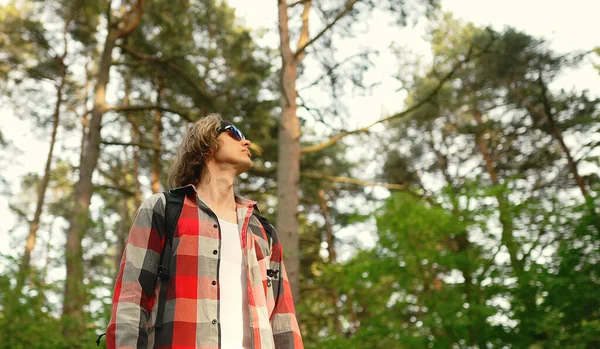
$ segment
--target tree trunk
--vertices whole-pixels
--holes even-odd
[[[467,263],[462,263],[459,268],[461,271],[465,280],[464,285],[464,292],[467,303],[471,306],[466,310],[470,325],[468,329],[469,333],[469,344],[473,346],[477,344],[479,329],[481,325],[480,319],[474,319],[474,309],[480,305],[480,301],[474,294],[474,288],[479,289],[479,285],[473,282],[472,270],[469,256],[471,253],[471,244],[469,238],[469,233],[466,229],[457,232],[454,238],[450,238],[452,250],[457,254],[464,253],[467,258]],[[430,129],[429,134],[429,142],[438,160],[442,172],[447,184],[452,189],[449,194],[452,207],[452,212],[455,217],[462,217],[464,216],[460,209],[458,196],[460,191],[454,185],[455,180],[450,174],[447,157],[441,150],[437,148],[434,139],[433,133]],[[483,145],[487,155],[487,148],[484,143]],[[442,143],[446,137],[442,134]]]
[[[82,160],[85,149],[85,144],[87,136],[87,133],[89,125],[89,110],[87,105],[88,99],[89,89],[91,78],[91,73],[89,67],[89,57],[86,57],[88,60],[85,67],[86,75],[86,79],[84,85],[84,99],[82,102],[83,106],[83,110],[82,114],[80,118],[82,129],[82,136],[80,144],[80,158]]]
[[[118,271],[122,256],[126,244],[126,240],[128,233],[130,224],[129,219],[129,203],[131,199],[127,197],[122,198],[120,203],[119,218],[120,219],[117,231],[117,250],[115,256],[115,276],[117,275],[116,271]]]
[[[514,222],[510,212],[511,210],[510,203],[503,193],[498,192],[495,195],[498,205],[499,219],[502,229],[502,244],[507,248],[510,262],[516,277],[519,288],[517,292],[518,296],[523,303],[524,309],[519,312],[530,318],[521,317],[521,321],[519,326],[520,332],[525,339],[532,340],[538,334],[535,330],[536,326],[535,321],[536,307],[536,293],[534,287],[529,284],[529,280],[525,274],[524,264],[524,260],[519,258],[519,245],[514,238]],[[497,170],[492,159],[491,153],[484,142],[482,129],[476,132],[476,140],[478,148],[484,158],[486,168],[492,179],[493,185],[498,185],[499,183]],[[482,114],[475,108],[473,114],[479,128],[483,126]]]
[[[583,178],[579,174],[577,165],[571,154],[571,151],[565,143],[561,131],[556,125],[550,104],[547,95],[547,88],[540,74],[539,83],[541,87],[545,116],[555,138],[558,142],[566,157],[571,171],[580,190],[585,200],[588,201],[590,198],[589,192]]]
[[[89,129],[86,136],[85,148],[80,159],[79,174],[79,179],[75,186],[74,199],[74,207],[67,233],[66,250],[66,276],[63,305],[63,333],[66,338],[80,338],[84,331],[84,318],[83,307],[85,303],[85,291],[83,285],[83,267],[81,241],[88,226],[89,206],[93,190],[92,175],[97,163],[99,155],[101,137],[100,133],[102,117],[106,108],[106,88],[109,81],[109,74],[112,61],[112,53],[117,37],[113,30],[108,30],[99,66],[97,81],[94,92],[94,102],[89,123]]]
[[[309,15],[312,4],[311,0],[295,3],[303,5],[302,24],[296,50],[295,52],[291,49],[289,28],[288,5],[285,0],[278,0],[278,10],[280,45],[282,64],[280,75],[280,96],[281,118],[279,127],[278,164],[277,184],[278,210],[276,223],[286,255],[285,261],[295,303],[299,301],[299,246],[297,209],[299,201],[300,158],[301,153],[300,140],[300,124],[296,113],[297,109],[296,99],[297,95],[296,84],[298,65],[306,55],[306,49],[327,32],[342,18],[351,11],[358,0],[352,0],[347,2],[336,16],[319,32],[309,41]]]
[[[49,182],[53,157],[53,153],[56,141],[56,137],[60,119],[60,109],[62,104],[63,92],[66,81],[67,67],[64,62],[68,52],[68,44],[66,38],[66,31],[71,21],[72,15],[65,21],[65,28],[63,32],[64,43],[63,54],[57,58],[60,66],[60,82],[57,88],[56,101],[53,116],[52,130],[50,144],[43,175],[38,188],[38,194],[34,216],[31,222],[24,253],[19,268],[15,293],[20,294],[30,270],[31,253],[35,246],[37,237],[41,215],[42,215],[46,192]]]
[[[326,238],[328,246],[329,264],[336,264],[337,256],[335,248],[335,237],[333,232],[333,228],[331,223],[331,219],[324,190],[319,188],[319,195],[321,207],[321,211],[325,221],[324,229],[326,234]],[[333,319],[335,330],[338,336],[342,335],[342,328],[340,318],[341,317],[340,310],[338,306],[339,300],[339,293],[335,285],[331,285],[331,296],[332,306],[334,310],[335,318]]]
[[[107,109],[106,100],[106,89],[109,81],[112,62],[112,52],[117,39],[125,37],[135,29],[140,23],[145,0],[138,0],[135,4],[131,4],[120,9],[124,13],[122,23],[112,23],[108,17],[106,38],[100,61],[96,83],[94,90],[94,101],[84,150],[80,159],[79,178],[74,191],[74,205],[73,212],[70,218],[65,251],[67,275],[65,283],[63,305],[63,335],[72,341],[72,347],[79,347],[83,345],[80,340],[85,330],[85,319],[83,311],[86,293],[83,284],[84,280],[82,250],[81,242],[89,224],[89,207],[93,191],[92,175],[96,167],[100,152],[102,118]],[[108,4],[110,12],[110,1]]]
[[[160,109],[156,109],[155,114],[154,123],[155,121],[154,130],[154,137],[153,141],[155,148],[152,158],[152,165],[151,182],[152,192],[155,194],[160,192],[160,184],[161,162],[161,144],[162,122],[162,113]],[[159,80],[157,91],[156,105],[160,106],[161,104],[163,89],[162,83]]]
[[[132,184],[134,188],[134,205],[136,210],[141,205],[142,199],[141,188],[139,180],[140,156],[140,148],[137,146],[133,147],[132,162]],[[130,125],[130,135],[133,144],[138,144],[142,143],[141,137],[139,129],[139,125],[132,113],[126,111],[126,118]],[[130,102],[131,79],[129,70],[127,72],[124,80],[125,95],[123,103],[124,107],[129,107]]]
[[[35,247],[40,220],[43,210],[46,192],[49,182],[54,149],[56,141],[56,137],[60,118],[60,107],[61,107],[63,91],[66,79],[66,67],[64,64],[64,57],[60,59],[61,71],[60,83],[57,89],[57,98],[54,110],[50,146],[47,157],[43,176],[39,184],[35,214],[31,223],[23,257],[20,265],[15,292],[19,294],[29,273],[30,267],[31,254],[34,247]]]
[[[541,88],[542,98],[544,110],[541,110],[532,105],[527,100],[515,87],[509,86],[510,91],[520,100],[530,113],[536,114],[539,117],[546,121],[552,132],[553,137],[557,140],[567,159],[570,171],[572,174],[586,202],[590,197],[589,192],[583,179],[579,174],[577,164],[573,158],[570,150],[564,141],[561,130],[556,125],[550,103],[547,96],[547,88],[540,75],[539,81],[538,79]]]
[[[285,260],[288,277],[291,286],[293,298],[296,304],[299,300],[299,224],[297,214],[299,199],[300,153],[300,125],[296,112],[297,108],[296,97],[297,60],[290,46],[290,35],[288,25],[288,6],[286,0],[278,0],[278,5],[280,44],[282,63],[280,79],[280,96],[281,118],[279,128],[278,150],[277,195],[278,200],[276,225],[285,254]]]
[[[135,209],[141,206],[142,198],[141,188],[139,180],[140,155],[140,151],[138,147],[134,147],[133,152],[133,163],[132,178],[135,196],[134,194],[134,203]],[[139,143],[141,139],[139,132],[139,130],[137,130],[135,125],[132,125],[132,138],[135,143]]]
[[[519,273],[522,270],[521,261],[518,257],[518,250],[519,246],[515,243],[513,234],[514,228],[514,224],[509,212],[510,206],[505,195],[499,192],[496,196],[499,209],[499,220],[502,226],[502,241],[507,248],[513,268],[515,268],[515,272]],[[483,134],[482,130],[477,130],[475,136],[476,143],[480,152],[484,159],[485,167],[492,180],[493,185],[499,185],[499,179],[497,171],[492,158],[491,152],[488,148],[483,138]],[[479,128],[483,126],[482,114],[474,107],[473,115]]]

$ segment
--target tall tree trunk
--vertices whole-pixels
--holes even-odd
[[[162,112],[158,109],[155,110],[154,126],[153,143],[156,148],[153,153],[152,160],[151,186],[153,193],[160,193],[160,184],[161,162],[161,136],[163,127],[162,126]],[[163,91],[164,91],[161,80],[160,79],[158,83],[157,92],[156,105],[160,106],[161,104]]]
[[[280,96],[281,118],[279,126],[278,162],[277,185],[278,190],[277,217],[276,225],[281,237],[282,244],[286,252],[286,266],[295,303],[299,301],[299,239],[298,232],[299,226],[297,214],[299,199],[300,159],[301,152],[300,143],[300,124],[296,113],[297,109],[296,99],[297,95],[296,82],[298,71],[298,65],[306,55],[306,49],[327,32],[342,18],[351,11],[358,0],[351,0],[347,2],[333,20],[326,25],[322,30],[309,40],[309,15],[312,4],[311,0],[293,3],[303,5],[302,25],[295,53],[290,46],[289,18],[287,10],[289,6],[285,0],[278,0],[278,14],[281,58],[282,64],[280,75]]]
[[[83,285],[83,267],[81,241],[88,226],[89,214],[89,207],[93,190],[92,175],[98,161],[101,138],[100,134],[102,118],[106,108],[106,88],[109,81],[109,74],[112,61],[112,53],[117,37],[114,31],[108,30],[99,66],[97,81],[94,91],[94,102],[85,143],[85,149],[80,160],[79,173],[79,179],[75,186],[74,199],[74,208],[67,233],[66,250],[66,264],[67,274],[64,291],[63,312],[64,322],[63,333],[68,338],[79,338],[84,330],[84,320],[83,307],[85,303],[85,291]]]
[[[296,96],[297,60],[290,46],[290,36],[288,24],[288,6],[286,0],[278,0],[278,5],[280,44],[282,63],[280,79],[280,96],[281,118],[279,128],[278,150],[277,195],[278,200],[276,225],[285,253],[285,262],[294,300],[297,304],[299,298],[299,238],[298,234],[299,226],[297,212],[299,201],[300,156],[300,124],[296,113],[297,109]]]
[[[518,251],[519,247],[514,241],[514,224],[509,212],[510,206],[505,195],[497,192],[496,197],[499,206],[499,219],[502,226],[502,241],[507,248],[513,268],[515,268],[515,272],[519,273],[522,268],[522,262],[518,257]],[[474,106],[473,116],[479,128],[475,135],[476,145],[484,159],[484,165],[491,178],[493,185],[499,185],[499,177],[492,156],[492,154],[483,138],[484,133],[482,128],[484,124],[481,113]]]
[[[455,236],[450,239],[454,253],[465,253],[467,263],[461,263],[459,268],[461,271],[465,280],[464,285],[464,293],[469,307],[466,311],[470,322],[469,331],[469,345],[476,345],[478,340],[478,335],[481,324],[480,319],[474,319],[474,309],[480,305],[480,300],[474,296],[474,289],[479,288],[479,284],[473,284],[473,272],[471,266],[469,255],[471,254],[471,244],[469,240],[469,233],[467,229],[457,232]],[[437,148],[434,139],[433,131],[429,130],[429,136],[430,145],[434,152],[438,160],[443,175],[447,183],[451,190],[449,194],[452,207],[452,212],[455,217],[463,217],[459,204],[459,189],[454,185],[455,181],[450,174],[448,166],[448,158],[441,150]],[[445,142],[445,137],[442,133],[442,142]]]
[[[329,209],[328,207],[324,189],[319,189],[318,195],[320,199],[321,211],[325,221],[324,229],[326,234],[326,238],[328,246],[329,264],[336,264],[337,256],[335,248],[335,237],[333,231]],[[342,335],[342,328],[340,318],[340,310],[338,306],[339,300],[339,293],[335,285],[331,285],[331,296],[332,306],[334,310],[335,318],[333,319],[335,331],[338,335]]]
[[[564,141],[562,133],[556,124],[550,103],[547,94],[547,87],[544,81],[543,81],[541,72],[538,80],[541,90],[545,116],[555,138],[558,142],[566,157],[569,165],[569,168],[584,198],[590,209],[590,213],[596,217],[594,221],[596,228],[600,231],[600,222],[597,215],[595,207],[592,204],[591,198],[586,184],[579,173],[577,164],[572,155],[570,150]]]
[[[47,285],[46,281],[47,279],[49,266],[51,265],[51,256],[53,236],[54,229],[57,216],[54,216],[49,226],[48,233],[48,240],[46,241],[45,262],[43,266],[40,271],[40,286],[38,306],[41,308],[47,299],[45,294],[45,290]]]
[[[82,128],[82,136],[80,144],[80,154],[79,158],[82,159],[84,154],[85,146],[85,142],[87,137],[87,133],[89,125],[89,116],[88,101],[89,89],[91,78],[91,73],[89,67],[89,62],[91,58],[86,56],[87,61],[85,67],[86,75],[86,79],[84,85],[84,100],[82,101],[83,109],[82,116],[81,114],[80,120]]]
[[[86,295],[83,285],[83,263],[81,243],[89,224],[89,207],[93,191],[92,175],[96,167],[100,151],[102,118],[107,108],[106,99],[106,89],[109,81],[112,62],[112,52],[118,39],[125,37],[139,25],[145,0],[138,0],[135,4],[131,4],[129,12],[122,8],[123,16],[122,22],[117,25],[109,20],[107,22],[107,32],[98,70],[98,74],[94,91],[94,100],[85,147],[80,160],[79,173],[79,178],[74,191],[74,208],[70,218],[65,251],[67,276],[65,283],[63,305],[63,335],[73,341],[73,345],[81,347],[80,339],[85,331],[85,320],[83,311]],[[110,2],[108,11],[110,12]]]
[[[130,224],[129,219],[129,203],[131,199],[126,196],[120,200],[119,219],[119,223],[117,231],[117,250],[115,256],[115,266],[117,266],[115,269],[115,276],[121,261],[122,255],[125,248],[127,235],[128,233]]]
[[[133,204],[136,209],[141,206],[142,199],[141,186],[139,180],[140,156],[140,151],[139,147],[134,147],[133,152],[133,160],[132,167],[133,165],[132,174],[132,179],[134,190],[134,200]],[[136,126],[132,124],[131,128],[132,140],[137,144],[141,142],[141,137],[139,131]]]
[[[24,253],[22,259],[19,270],[15,292],[20,293],[30,269],[31,254],[34,247],[35,247],[40,220],[43,210],[46,192],[49,182],[55,144],[60,117],[60,108],[62,101],[63,90],[65,83],[66,68],[61,59],[61,74],[60,83],[57,89],[57,100],[55,106],[53,118],[51,139],[43,176],[39,184],[36,208],[33,219],[31,222]]]
[[[130,224],[129,217],[131,200],[127,195],[121,198],[119,210],[119,223],[116,232],[117,238],[116,249],[114,263],[118,270],[125,247]],[[129,153],[125,150],[124,155],[126,159],[123,168],[124,173],[119,179],[118,186],[127,187],[133,185],[137,196],[137,190],[139,186],[138,176],[139,158],[139,151],[138,147],[133,147],[132,154],[132,158],[131,162],[129,160]],[[128,69],[124,74],[124,97],[122,103],[124,107],[130,106],[131,75]],[[125,116],[130,125],[130,135],[133,143],[136,144],[140,143],[139,137],[139,133],[135,124],[134,116],[130,112],[126,112]],[[130,169],[130,163],[132,164],[131,173],[131,178],[128,174]]]
[[[49,182],[53,158],[53,153],[56,141],[56,137],[60,119],[60,110],[63,99],[63,92],[66,82],[67,67],[65,63],[65,59],[68,53],[67,29],[72,19],[72,14],[65,22],[65,26],[63,32],[64,43],[63,48],[63,54],[57,58],[60,68],[59,86],[57,86],[56,101],[53,116],[51,137],[50,144],[43,175],[39,184],[36,208],[33,219],[31,222],[24,252],[19,268],[15,293],[20,294],[30,270],[31,254],[35,246],[41,217],[47,188]]]
[[[140,156],[140,148],[136,146],[137,147],[133,147],[132,162],[132,184],[134,188],[134,201],[133,203],[136,209],[141,205],[142,199],[141,188],[139,180]],[[133,144],[138,144],[142,143],[139,127],[140,127],[136,119],[132,113],[126,111],[126,118],[130,125],[130,136]],[[131,78],[129,70],[127,71],[124,80],[125,96],[123,104],[127,108],[130,104]]]
[[[520,332],[523,336],[529,340],[534,340],[535,333],[536,295],[534,287],[530,285],[524,267],[524,261],[519,258],[519,244],[515,241],[514,234],[514,222],[510,212],[511,207],[507,197],[501,192],[496,191],[495,195],[498,205],[499,219],[502,229],[502,243],[507,249],[511,265],[515,274],[519,287],[517,294],[524,306],[524,310],[519,312],[533,318],[521,317]],[[473,111],[473,115],[476,121],[478,128],[475,135],[477,146],[485,161],[485,167],[489,174],[494,185],[499,185],[499,176],[493,161],[491,152],[488,148],[483,138],[483,124],[482,116],[476,106]]]
[[[546,121],[551,130],[553,136],[559,144],[567,159],[569,169],[575,180],[586,202],[590,197],[589,192],[583,178],[580,176],[577,165],[572,155],[570,150],[564,141],[562,133],[556,124],[552,110],[547,94],[547,87],[540,74],[538,81],[541,89],[541,95],[543,103],[543,110],[541,110],[532,105],[514,86],[509,86],[510,91],[522,102],[529,112],[534,114]]]

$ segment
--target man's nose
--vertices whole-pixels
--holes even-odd
[[[245,146],[249,147],[252,143],[250,140],[246,139],[242,139],[242,143],[244,147]]]

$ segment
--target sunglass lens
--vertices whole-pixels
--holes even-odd
[[[231,130],[234,137],[235,138],[238,140],[246,139],[245,138],[243,134],[236,126],[232,126]]]

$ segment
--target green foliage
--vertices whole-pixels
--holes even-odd
[[[13,269],[0,275],[0,340],[6,348],[26,349],[30,348],[51,349],[67,348],[65,340],[60,331],[60,322],[56,317],[57,310],[55,303],[49,300],[47,294],[57,290],[54,285],[45,284],[40,273],[31,276],[23,296],[15,294],[13,290],[13,283],[16,277],[16,271]],[[2,264],[16,266],[18,261],[3,257]]]
[[[597,305],[593,289],[597,287],[598,215],[592,202],[583,205],[558,199],[568,190],[580,192],[580,186],[572,180],[573,168],[563,171],[566,154],[583,153],[597,147],[597,143],[582,141],[586,136],[590,139],[598,124],[598,100],[584,91],[554,91],[548,86],[566,69],[579,61],[552,52],[543,41],[510,28],[499,32],[461,23],[446,14],[431,32],[434,61],[431,72],[413,77],[408,103],[413,104],[431,98],[406,119],[391,123],[400,143],[388,147],[384,177],[419,189],[433,186],[421,176],[443,180],[443,191],[433,190],[433,199],[446,209],[433,216],[421,211],[416,215],[407,215],[407,209],[392,199],[385,206],[390,214],[385,218],[397,233],[413,229],[418,233],[399,235],[396,240],[381,238],[381,220],[378,259],[395,244],[407,245],[413,259],[409,262],[403,253],[397,256],[408,267],[426,259],[426,265],[405,275],[417,275],[412,279],[397,278],[402,295],[413,295],[413,306],[424,304],[428,311],[412,314],[412,319],[423,324],[417,328],[410,321],[397,331],[412,331],[420,342],[398,341],[410,347],[425,347],[424,337],[435,347],[558,347],[591,348],[597,344]],[[457,231],[438,241],[421,219],[445,222],[443,212],[450,215]],[[427,298],[426,283],[438,274],[442,283],[444,306],[439,308]],[[582,156],[576,166],[595,165],[594,158]],[[574,135],[581,141],[565,146],[561,140]],[[591,189],[597,175],[583,178],[587,187]],[[439,255],[423,241],[443,246]],[[429,266],[432,259],[438,265],[433,273]],[[431,314],[441,314],[437,320]]]
[[[570,231],[562,237],[557,247],[555,262],[551,264],[553,268],[547,268],[541,279],[542,283],[546,285],[547,295],[541,304],[545,312],[544,324],[552,335],[547,341],[557,347],[580,348],[595,347],[600,345],[600,301],[596,295],[600,282],[600,268],[597,263],[600,258],[600,234],[596,227],[599,217],[588,212],[586,204],[574,208],[584,215],[579,219],[571,222],[565,222]]]
[[[0,66],[0,81],[4,84],[9,76],[18,82],[24,78],[13,74],[21,69],[26,69],[32,74],[38,73],[42,74],[50,68],[44,66],[52,63],[45,60],[47,52],[50,48],[50,44],[45,36],[45,32],[42,24],[35,14],[34,9],[30,7],[18,8],[14,5],[9,3],[5,5],[0,5],[0,32],[4,34],[0,38],[0,52],[3,56]]]
[[[598,166],[597,143],[592,137],[598,128],[600,100],[587,91],[558,91],[549,87],[578,60],[552,52],[544,41],[510,28],[499,31],[466,24],[446,15],[433,25],[430,36],[434,58],[431,72],[406,78],[409,89],[407,105],[418,103],[437,89],[428,102],[404,119],[393,120],[381,142],[381,180],[406,186],[407,190],[377,202],[359,185],[303,177],[300,183],[301,300],[297,307],[306,348],[480,348],[495,347],[532,348],[592,348],[600,346],[598,285],[600,242],[597,208],[598,175],[592,172],[582,177],[591,194],[586,204],[577,203],[580,196],[555,133],[565,133],[578,166]],[[240,125],[247,136],[262,148],[248,177],[240,180],[238,190],[267,206],[260,209],[274,221],[273,200],[275,196],[279,123],[276,113],[276,77],[272,52],[255,44],[251,31],[238,24],[233,10],[220,0],[185,2],[147,1],[139,27],[127,38],[118,40],[110,85],[118,97],[109,100],[116,105],[159,106],[184,113],[191,121],[214,110]],[[104,331],[110,312],[111,292],[121,246],[140,197],[147,195],[154,148],[161,149],[161,181],[187,122],[175,112],[163,111],[160,144],[154,143],[156,109],[126,112],[106,112],[102,133],[106,140],[140,143],[134,146],[103,145],[94,180],[95,190],[83,243],[86,333],[80,338],[64,338],[60,332],[69,319],[60,319],[61,281],[49,281],[48,273],[64,265],[62,246],[48,246],[46,262],[34,254],[33,271],[20,295],[14,292],[18,258],[3,257],[0,279],[0,344],[12,348],[54,348],[95,347],[95,336]],[[44,129],[54,95],[48,99],[59,71],[64,20],[68,20],[67,81],[61,111],[59,158],[54,160],[39,238],[49,240],[72,211],[80,142],[63,141],[81,135],[100,51],[103,23],[120,18],[116,7],[109,11],[103,1],[52,2],[39,1],[0,5],[0,70],[0,84],[23,116],[34,115]],[[355,160],[352,148],[341,142],[322,151],[302,154],[302,169],[322,176],[354,176],[370,159]],[[24,176],[22,189],[10,205],[27,226],[41,175],[33,173]],[[403,25],[410,14],[404,3],[359,3],[338,28],[346,28],[378,6],[394,10]],[[330,69],[331,95],[339,97],[343,80],[364,89],[367,53],[348,79]],[[327,19],[337,12],[340,3],[315,5]],[[355,241],[372,233],[376,230],[375,247],[363,248]],[[306,122],[302,126],[303,139],[319,139]],[[344,241],[338,236],[346,227],[358,232]],[[329,116],[339,116],[337,97]],[[333,51],[325,47],[318,53],[325,59]],[[5,147],[6,130],[0,131],[0,146]],[[347,260],[335,256],[352,250]],[[323,46],[334,46],[326,34]],[[554,125],[543,114],[552,114]]]

